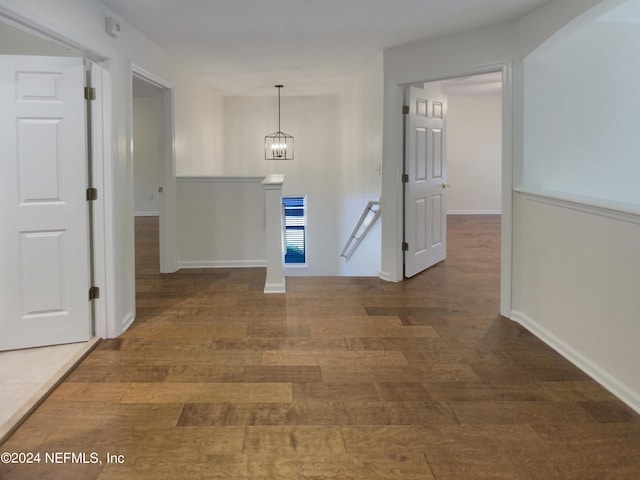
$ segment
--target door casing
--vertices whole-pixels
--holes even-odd
[[[384,155],[389,158],[388,163],[383,161],[382,180],[382,198],[381,207],[384,213],[382,220],[382,270],[380,276],[383,280],[397,282],[403,280],[403,258],[401,246],[404,231],[402,221],[403,190],[401,180],[404,168],[402,155],[402,110],[405,88],[411,84],[435,82],[456,78],[500,71],[503,79],[502,94],[502,177],[501,263],[500,314],[509,318],[511,312],[512,244],[513,200],[512,195],[515,177],[520,179],[520,172],[514,171],[513,156],[514,143],[513,132],[514,111],[513,92],[513,62],[509,60],[448,72],[442,75],[430,77],[427,75],[395,84],[389,90],[393,105],[393,111],[398,113],[396,123],[388,125],[385,121],[385,138],[388,143],[384,148]],[[398,152],[393,155],[389,152]]]

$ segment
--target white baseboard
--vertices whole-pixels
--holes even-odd
[[[510,317],[548,345],[596,381],[631,408],[638,413],[640,413],[640,392],[635,392],[617,379],[612,375],[584,356],[522,312],[516,311],[512,311]]]
[[[136,212],[135,211],[134,216],[139,217],[159,217],[161,213],[157,212]]]
[[[379,274],[379,278],[384,281],[396,283],[399,282],[390,276],[389,272],[384,271],[380,271]]]
[[[210,268],[245,268],[266,267],[266,260],[221,260],[217,261],[178,261],[178,269]]]
[[[286,293],[286,284],[287,283],[284,282],[280,283],[266,283],[264,289],[264,293],[267,294]]]
[[[123,327],[122,332],[120,332],[120,334],[126,332],[131,325],[132,325],[135,319],[135,312],[131,312],[123,319],[122,323]]]
[[[502,214],[502,210],[448,210],[446,215],[498,215]]]

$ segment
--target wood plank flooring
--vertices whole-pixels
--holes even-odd
[[[0,464],[1,480],[325,479],[402,480],[563,479],[640,479],[640,417],[564,359],[519,326],[499,316],[499,216],[450,217],[448,260],[408,281],[393,285],[374,278],[287,278],[288,294],[264,296],[264,269],[188,270],[169,275],[158,274],[157,219],[137,218],[137,321],[122,337],[102,342],[31,416],[1,448],[3,452],[41,452],[41,463],[28,465]],[[88,463],[46,463],[46,452],[86,453]],[[107,453],[123,461],[107,463]],[[89,463],[93,451],[101,463]]]

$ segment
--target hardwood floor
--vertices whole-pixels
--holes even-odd
[[[1,480],[58,479],[138,480],[189,479],[361,479],[371,480],[556,479],[640,479],[640,417],[589,378],[518,325],[498,316],[499,266],[499,217],[450,217],[448,260],[412,279],[395,285],[373,278],[287,278],[287,295],[263,295],[264,269],[190,270],[168,275],[158,274],[157,219],[137,218],[137,321],[122,337],[102,342],[31,416],[1,448],[3,452],[41,452],[41,464],[24,465],[0,464]],[[102,463],[45,463],[45,452],[85,453],[89,462],[94,451]],[[122,461],[107,463],[107,454]]]

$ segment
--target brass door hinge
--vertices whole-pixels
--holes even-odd
[[[402,251],[405,252],[409,250],[409,246],[407,242],[403,242],[402,245]]]
[[[86,200],[89,201],[94,201],[98,199],[98,192],[96,188],[87,188],[86,193]]]
[[[96,287],[94,286],[89,289],[89,299],[90,301],[101,298],[100,297],[100,291],[99,287]]]
[[[402,108],[402,114],[405,115],[406,115],[410,113],[410,109],[409,105],[403,105]]]
[[[407,174],[403,174],[402,177],[402,183],[408,183],[409,181],[409,175]]]
[[[84,90],[84,98],[87,100],[96,100],[96,89],[92,87],[85,87]]]

